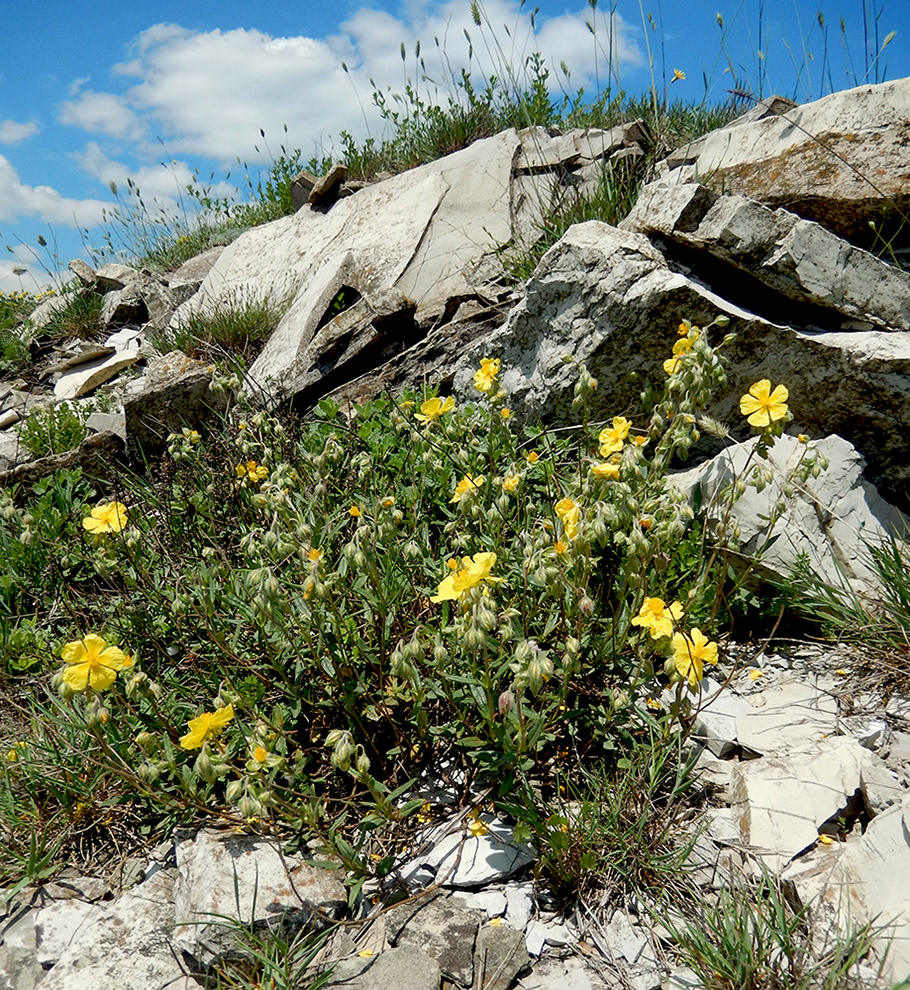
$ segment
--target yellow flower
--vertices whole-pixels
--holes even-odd
[[[445,413],[454,409],[455,403],[454,397],[450,396],[443,400],[441,397],[434,397],[422,403],[420,413],[415,414],[415,419],[422,423],[427,424],[435,420]]]
[[[502,579],[492,577],[491,572],[497,558],[496,554],[492,552],[475,553],[472,558],[466,557],[462,559],[462,567],[445,578],[438,587],[437,595],[430,598],[433,603],[458,599],[464,592],[485,582],[497,582]]]
[[[472,836],[479,837],[488,834],[489,830],[488,826],[480,817],[480,808],[475,808],[467,815],[469,830]]]
[[[500,414],[503,419],[509,419],[512,415],[512,411],[509,407],[505,407],[500,410]]]
[[[446,561],[446,566],[449,570],[456,571],[459,569],[459,561],[455,558],[451,558]]]
[[[788,389],[782,384],[777,386],[771,392],[771,384],[769,380],[764,379],[750,386],[749,393],[741,397],[740,404],[741,413],[748,418],[750,425],[759,428],[768,427],[772,423],[787,416],[789,412],[786,404],[788,397]]]
[[[698,337],[698,333],[693,333],[690,337],[688,334],[688,329],[686,329],[686,335],[674,343],[672,350],[673,357],[668,359],[663,362],[663,369],[669,375],[675,374],[679,369],[681,365],[681,359],[683,355],[691,351],[694,344]],[[680,333],[683,333],[683,324],[680,324]]]
[[[348,512],[350,516],[356,518],[362,515],[360,508],[355,505],[349,508]]]
[[[188,721],[189,732],[180,739],[179,743],[181,747],[188,750],[201,747],[208,740],[216,735],[234,716],[233,704],[230,704],[213,712],[208,712]]]
[[[527,460],[529,464],[535,464],[539,461],[539,456],[536,451],[532,451],[527,454]]]
[[[261,744],[257,744],[252,749],[246,764],[247,772],[255,773],[265,769],[270,769],[282,762],[281,756],[277,754],[271,753]]]
[[[674,67],[673,72],[673,78],[670,83],[680,80],[685,80],[686,78],[685,72]]]
[[[602,462],[594,463],[591,468],[591,472],[597,477],[615,480],[619,478],[620,467],[618,462]]]
[[[112,646],[108,647],[105,640],[96,634],[89,634],[81,641],[67,642],[62,651],[62,659],[69,665],[62,675],[63,680],[73,691],[84,691],[88,687],[96,691],[103,690],[111,686],[116,678],[117,671],[132,665],[132,659],[119,648]]]
[[[322,555],[322,550],[315,548],[309,550],[307,555],[309,560],[313,562],[317,562],[321,559]]]
[[[565,553],[568,549],[567,545],[560,540],[557,540],[554,545],[554,551],[557,555],[561,555]]]
[[[396,501],[395,496],[386,496],[380,500],[381,507],[387,509],[391,508],[395,505]]]
[[[11,747],[6,756],[7,761],[12,762],[18,761],[20,752],[23,752],[28,749],[28,742],[24,741],[17,741],[12,743]]]
[[[471,494],[481,487],[485,482],[485,476],[481,475],[473,478],[466,476],[457,484],[455,493],[449,502],[455,503],[459,502],[465,495]]]
[[[606,457],[621,450],[631,427],[631,422],[622,416],[614,417],[612,428],[607,428],[601,431],[598,438],[601,445],[600,450],[601,456]]]
[[[254,483],[260,482],[268,477],[268,469],[263,465],[258,465],[254,459],[249,461],[236,465],[235,472],[240,479]]]
[[[750,671],[749,676],[751,680],[755,681],[764,676],[764,671],[759,668],[754,668]]]
[[[520,478],[516,475],[509,475],[504,478],[502,484],[503,490],[507,493],[513,493],[517,490]]]
[[[709,642],[698,628],[693,628],[688,635],[681,633],[675,633],[672,638],[673,658],[676,669],[680,675],[687,678],[690,686],[694,687],[701,681],[703,674],[703,667],[705,663],[716,664],[718,648],[716,643]]]
[[[556,514],[563,524],[566,535],[570,540],[574,540],[578,534],[578,527],[580,519],[580,507],[570,498],[564,498],[557,503],[555,507]]]
[[[805,434],[798,434],[797,439],[800,444],[807,445],[810,441],[810,437]]]
[[[680,621],[683,611],[682,605],[677,601],[667,607],[661,598],[651,597],[645,599],[637,616],[630,621],[632,625],[648,628],[653,639],[658,639],[672,634],[674,622]]]
[[[97,507],[92,510],[90,516],[83,519],[83,528],[92,533],[120,532],[125,526],[127,519],[127,507],[120,502],[115,501]]]
[[[491,391],[500,370],[500,359],[495,359],[483,358],[481,361],[481,366],[474,374],[473,379],[475,388],[481,392],[488,393]]]

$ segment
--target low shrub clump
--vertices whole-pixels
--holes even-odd
[[[348,870],[355,890],[367,875],[389,873],[410,833],[480,793],[543,851],[542,868],[565,892],[673,872],[656,864],[671,851],[673,813],[689,783],[677,760],[645,760],[685,733],[704,668],[718,661],[720,557],[705,541],[697,567],[672,566],[694,516],[687,500],[665,483],[669,466],[698,438],[700,409],[723,380],[721,320],[702,328],[685,323],[665,365],[666,382],[647,412],[592,425],[586,411],[597,383],[582,365],[577,372],[578,429],[553,433],[516,427],[496,358],[485,358],[474,375],[476,402],[436,394],[375,401],[345,416],[328,400],[305,425],[236,404],[221,427],[171,435],[169,457],[156,481],[125,477],[118,490],[99,490],[73,472],[4,498],[0,519],[9,607],[2,657],[7,674],[58,667],[7,727],[0,821],[12,877],[42,857],[22,837],[36,835],[41,850],[71,849],[74,833],[102,840],[124,816],[152,830],[213,818],[303,841],[316,837]],[[603,819],[578,814],[578,785],[595,768],[604,780],[617,773],[649,783],[628,793],[656,826],[642,831],[624,799]],[[789,418],[786,388],[760,381],[742,400],[767,450]],[[638,835],[650,853],[635,858],[602,841],[604,833]],[[420,785],[444,782],[451,801],[427,804]],[[807,445],[802,474],[819,468]],[[487,828],[478,803],[470,829]]]

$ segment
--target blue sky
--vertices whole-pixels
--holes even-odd
[[[197,168],[205,179],[214,170],[216,192],[230,196],[245,185],[237,158],[249,163],[252,179],[283,142],[309,156],[332,152],[341,131],[382,137],[383,125],[371,105],[372,79],[384,91],[401,92],[406,75],[416,82],[420,74],[413,55],[417,40],[427,69],[446,95],[441,52],[455,71],[467,63],[469,32],[475,76],[500,70],[505,61],[516,67],[536,48],[546,59],[554,86],[591,93],[608,81],[638,95],[653,82],[661,94],[678,68],[687,78],[673,83],[670,96],[721,101],[734,85],[756,93],[779,92],[801,101],[862,82],[875,51],[875,28],[880,44],[892,30],[897,33],[865,81],[910,74],[910,5],[904,0],[604,0],[538,0],[538,12],[516,0],[481,0],[483,27],[473,24],[468,0],[362,0],[189,3],[127,1],[115,8],[95,3],[33,0],[5,8],[0,77],[0,245],[13,249],[0,251],[0,290],[44,287],[54,250],[63,263],[73,256],[88,257],[87,244],[100,246],[114,202],[110,182],[124,189],[131,176],[153,210],[180,211],[180,192]],[[403,67],[399,51],[403,42],[408,56]],[[421,82],[424,96],[432,96],[432,86]]]

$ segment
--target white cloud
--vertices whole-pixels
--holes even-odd
[[[57,119],[62,123],[78,126],[88,131],[125,139],[136,140],[142,137],[146,128],[135,112],[122,97],[109,93],[99,93],[90,90],[78,93],[75,99],[62,103]]]
[[[154,25],[136,38],[130,60],[113,68],[128,87],[121,95],[84,91],[62,106],[61,120],[99,133],[141,142],[137,150],[147,161],[153,144],[143,143],[142,132],[160,137],[179,156],[207,156],[229,167],[237,157],[253,162],[271,159],[259,135],[264,129],[273,155],[282,141],[309,155],[345,130],[365,137],[364,115],[369,118],[372,132],[378,137],[384,127],[372,102],[372,79],[384,93],[401,93],[407,78],[414,82],[424,99],[446,99],[468,58],[467,29],[473,44],[471,70],[480,85],[492,74],[504,79],[512,66],[522,86],[528,81],[521,74],[527,55],[540,47],[555,87],[560,81],[559,63],[564,61],[573,69],[572,84],[590,90],[596,74],[605,79],[605,50],[627,64],[641,61],[621,18],[598,15],[599,54],[585,23],[593,14],[589,5],[577,0],[579,12],[537,22],[535,35],[530,14],[515,0],[486,0],[482,5],[484,27],[474,25],[466,0],[406,0],[402,17],[363,7],[341,26],[337,35],[322,39],[302,37],[275,38],[254,29],[194,31],[172,24]],[[415,42],[420,41],[422,65],[414,58]],[[420,79],[424,73],[437,82],[439,89]],[[402,42],[407,55],[403,66],[399,52]]]
[[[140,194],[146,208],[155,213],[163,213],[168,216],[175,216],[194,211],[196,202],[186,192],[188,186],[193,183],[193,171],[185,161],[174,160],[164,163],[136,168],[108,157],[97,142],[89,142],[82,151],[70,155],[84,171],[106,185],[115,184],[124,202],[129,202],[131,198],[131,189]],[[234,186],[226,182],[212,183],[210,194],[217,197],[226,196],[233,199],[238,192]]]
[[[0,121],[0,144],[17,144],[31,137],[39,131],[38,123],[32,122],[21,123],[11,120]]]
[[[17,172],[8,159],[0,154],[0,222],[14,221],[27,217],[35,218],[48,223],[80,228],[92,226],[101,221],[105,208],[110,205],[94,199],[79,200],[62,196],[56,189],[48,186],[31,186],[22,183]]]

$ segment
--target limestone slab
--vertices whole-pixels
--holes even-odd
[[[130,351],[120,351],[108,357],[82,365],[76,370],[64,373],[54,387],[54,395],[61,399],[72,399],[86,394],[137,362],[139,358],[138,353]]]
[[[791,858],[817,841],[818,827],[846,806],[860,786],[862,769],[871,756],[855,740],[830,736],[811,748],[739,763],[732,768],[731,805],[737,822],[741,842],[752,847],[773,868],[782,868]]]

